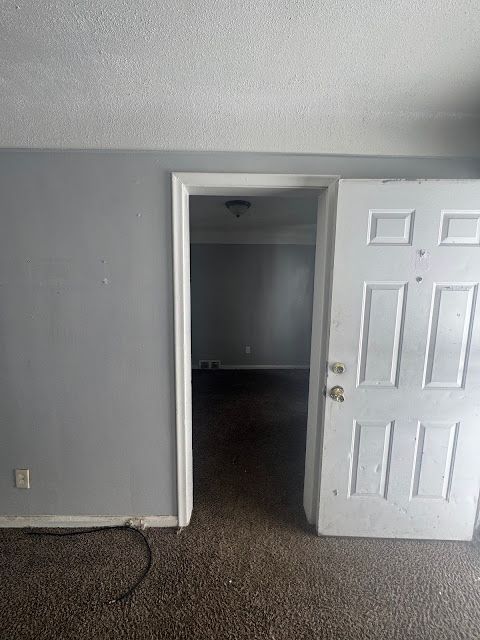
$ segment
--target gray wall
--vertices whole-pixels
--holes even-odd
[[[306,245],[192,244],[191,249],[192,356],[193,367],[198,366],[199,359],[220,359],[223,365],[309,365],[315,247]],[[251,355],[245,353],[245,345],[251,346]]]
[[[304,155],[197,153],[49,152],[2,151],[0,161],[0,513],[13,515],[42,514],[130,514],[159,515],[176,514],[174,436],[174,398],[170,171],[175,170],[200,171],[243,171],[341,174],[345,177],[479,177],[480,162],[471,160],[339,157]],[[14,489],[12,469],[25,466],[31,468],[32,488],[28,491]]]

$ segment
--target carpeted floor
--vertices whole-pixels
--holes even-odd
[[[475,544],[381,540],[317,538],[305,523],[301,506],[308,378],[306,372],[198,372],[194,379],[195,508],[191,525],[179,535],[170,530],[147,530],[154,552],[154,569],[127,605],[103,604],[129,585],[146,559],[143,542],[127,532],[104,532],[76,538],[29,538],[20,530],[0,531],[0,640],[33,639],[109,639],[322,640],[401,640],[480,639],[480,550]]]

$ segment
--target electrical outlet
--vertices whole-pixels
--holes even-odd
[[[218,360],[213,360],[211,361],[210,362],[210,368],[213,369],[220,369],[221,362]]]
[[[251,354],[251,347],[250,345],[246,345],[245,348],[245,353],[247,354]]]
[[[30,489],[30,473],[29,469],[15,469],[15,486],[20,489]]]

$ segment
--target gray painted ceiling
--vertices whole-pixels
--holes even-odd
[[[250,201],[251,207],[240,218],[236,218],[225,206],[225,202],[231,198],[215,196],[190,196],[190,235],[192,243],[253,244],[315,244],[317,207],[318,198],[314,197],[269,196],[249,197],[244,196],[240,198]]]
[[[480,100],[480,6],[477,0],[323,0],[55,0],[3,0],[0,5],[0,145],[5,147],[100,148],[279,151],[409,155],[478,155]]]

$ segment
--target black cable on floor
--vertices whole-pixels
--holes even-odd
[[[127,525],[115,525],[113,526],[105,526],[71,532],[48,532],[32,530],[24,533],[33,536],[48,536],[61,537],[81,535],[96,533],[101,531],[124,530],[134,532],[140,535],[144,542],[148,553],[148,561],[146,566],[141,575],[129,589],[119,596],[109,601],[109,604],[117,603],[125,600],[132,595],[132,594],[148,575],[152,565],[152,552],[150,544],[145,534],[140,529]]]

